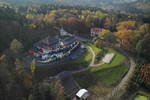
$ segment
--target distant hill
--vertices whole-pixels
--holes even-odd
[[[150,0],[0,0],[0,2],[16,5],[24,5],[41,4],[49,4],[64,5],[75,6],[77,5],[89,7],[96,7],[105,9],[110,10],[117,11],[125,13],[136,14],[141,14],[141,15],[145,14],[149,14],[150,12]]]
[[[138,2],[146,3],[150,3],[150,0],[138,0]]]
[[[87,5],[98,6],[99,4],[108,3],[106,4],[116,3],[114,4],[119,3],[126,3],[135,1],[137,0],[0,0],[0,2],[3,2],[13,4],[28,4],[32,3],[47,4],[57,4],[72,5]]]

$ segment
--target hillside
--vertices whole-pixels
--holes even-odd
[[[0,0],[0,2],[3,2],[13,4],[27,4],[31,3],[46,4],[56,4],[71,5],[84,5],[95,6],[99,6],[100,4],[104,4],[104,3],[108,4],[112,4],[112,3],[116,4],[121,3],[126,3],[135,1],[137,0]]]
[[[146,15],[150,13],[150,8],[149,4],[150,6],[150,1],[148,0],[0,0],[0,2],[9,4],[14,5],[27,5],[42,4],[59,5],[75,6],[79,5],[80,6],[93,7],[102,8],[107,10],[111,10],[116,12],[120,11],[119,12],[123,13],[136,14],[141,15],[145,14]]]

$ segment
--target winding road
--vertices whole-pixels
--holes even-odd
[[[127,73],[123,78],[119,84],[111,91],[112,92],[108,94],[106,98],[99,98],[99,100],[110,100],[110,99],[115,97],[115,100],[117,100],[118,97],[118,100],[120,96],[125,93],[125,92],[127,85],[129,82],[134,73],[136,65],[132,57],[129,57],[129,55],[124,51],[120,48],[117,49],[122,50],[122,52],[125,52],[125,53],[128,58],[130,63],[130,67],[128,72]],[[104,64],[102,63],[98,64],[94,64],[95,58],[96,56],[93,50],[90,46],[88,46],[90,49],[93,55],[92,60],[89,66],[90,67],[99,66]],[[116,48],[118,47],[113,47]]]
[[[113,46],[110,48],[116,48],[120,49],[117,51],[122,51],[122,53],[124,53],[127,57],[129,59],[130,65],[129,71],[127,73],[122,79],[118,85],[105,97],[100,97],[97,99],[95,100],[112,100],[113,97],[113,100],[121,100],[119,99],[126,91],[127,84],[130,82],[132,76],[133,76],[135,69],[136,65],[133,58],[128,55],[125,51],[118,47]],[[76,71],[73,71],[70,73],[75,74],[88,70],[89,67],[94,67],[102,65],[104,63],[94,64],[96,56],[94,51],[93,50],[89,45],[88,47],[90,50],[93,56],[91,61],[88,67],[87,68]],[[82,39],[84,38],[76,37],[80,40],[83,41],[87,41],[87,39]]]
[[[133,76],[136,65],[133,58],[131,57],[124,51],[120,48],[117,49],[122,50],[122,52],[124,52],[129,60],[130,64],[129,70],[125,76],[123,78],[119,84],[105,97],[101,97],[97,100],[110,100],[115,97],[115,99],[113,100],[119,100],[119,96],[120,98],[122,94],[123,95],[125,92],[127,85],[131,79],[132,75]],[[90,67],[94,67],[102,65],[103,63],[98,64],[94,64],[95,58],[96,57],[95,53],[91,47],[89,45],[88,47],[90,50],[93,56],[91,62],[87,68],[77,71],[71,72],[74,74],[79,73],[85,71]]]
[[[133,59],[134,58],[129,57],[130,63],[130,68],[127,74],[126,75],[121,81],[112,91],[109,95],[108,93],[107,100],[111,100],[110,99],[115,97],[116,99],[115,100],[119,99],[120,96],[124,94],[126,89],[127,85],[129,82],[134,73],[134,72],[136,65]]]

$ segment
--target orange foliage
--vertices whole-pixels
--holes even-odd
[[[77,18],[73,17],[69,17],[68,19],[68,23],[72,24],[76,23],[81,22],[81,20]]]
[[[1,57],[0,55],[0,62],[5,60],[6,59],[6,55],[2,55]]]
[[[129,30],[125,29],[123,30],[119,30],[117,33],[117,34],[120,39],[122,43],[121,43],[126,49],[130,49],[128,48],[132,47],[131,42],[131,38],[133,31],[134,30]]]
[[[148,85],[150,85],[150,64],[146,64],[148,65],[144,65],[141,69],[141,71],[140,71],[142,75],[144,80],[145,80]]]
[[[131,43],[135,43],[133,41],[135,40],[133,39],[135,35],[135,32],[134,32],[136,29],[138,25],[136,21],[122,21],[124,22],[120,22],[117,26],[117,35],[116,33],[117,37],[119,37],[120,38],[122,46],[126,49],[128,50],[130,50],[128,49],[133,50],[133,46],[135,46]]]
[[[31,89],[33,84],[32,81],[32,76],[28,73],[25,72],[22,76],[23,83],[25,87],[29,89],[30,87]]]
[[[120,37],[118,38],[125,39],[129,39],[131,34],[132,34],[133,31],[132,30],[122,29],[123,30],[119,30],[117,33],[117,35]]]
[[[117,26],[117,30],[127,29],[132,30],[136,28],[137,28],[138,25],[136,21],[135,21],[129,20],[131,21],[126,21],[120,22]]]

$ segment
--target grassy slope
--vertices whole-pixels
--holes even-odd
[[[85,67],[89,67],[88,66],[90,63],[92,59],[92,53],[91,53],[89,48],[87,46],[87,51],[80,57],[76,59],[69,61],[65,62],[68,64],[79,64],[80,62],[81,66]]]
[[[95,53],[96,56],[99,52],[100,54],[101,49],[96,47],[97,46],[92,45],[94,44],[89,43],[88,46],[90,46],[93,50]]]
[[[128,68],[128,67],[121,65],[123,62],[125,58],[123,55],[116,51],[110,48],[106,48],[110,51],[108,52],[112,52],[116,54],[114,58],[110,64],[107,64],[100,66],[90,68],[85,72],[82,73],[78,75],[75,75],[75,78],[79,83],[82,87],[87,88],[93,87],[95,85],[101,84],[102,86],[102,84],[106,86],[110,86],[110,85],[114,84],[119,81],[126,72],[127,72]],[[95,47],[94,46],[94,45],[89,44],[96,53],[99,53],[100,51],[101,50]]]
[[[134,100],[147,100],[149,99],[145,96],[137,95]]]
[[[126,72],[127,72],[128,68],[125,66],[119,66],[115,67],[106,69],[99,70],[95,72],[90,72],[89,70],[78,75],[75,75],[75,78],[79,83],[82,87],[87,88],[88,88],[95,85],[100,84],[104,86],[110,86],[114,84],[120,80],[121,80],[121,79]]]
[[[84,67],[88,67],[88,65],[89,65],[91,61],[93,56],[89,48],[88,47],[89,46],[94,50],[95,54],[98,54],[101,50],[93,45],[94,44],[87,44],[87,50],[82,56],[76,59],[69,61],[65,62],[68,64],[79,64]]]
[[[89,69],[93,72],[97,71],[101,69],[109,68],[114,67],[118,65],[122,64],[125,59],[125,57],[120,53],[110,48],[107,48],[109,51],[110,52],[115,54],[115,56],[111,62],[112,63],[101,65],[103,66],[98,66],[94,68]]]
[[[144,91],[139,91],[135,94],[134,98],[131,99],[134,100],[150,100],[147,98],[150,98],[150,94],[148,92]]]

